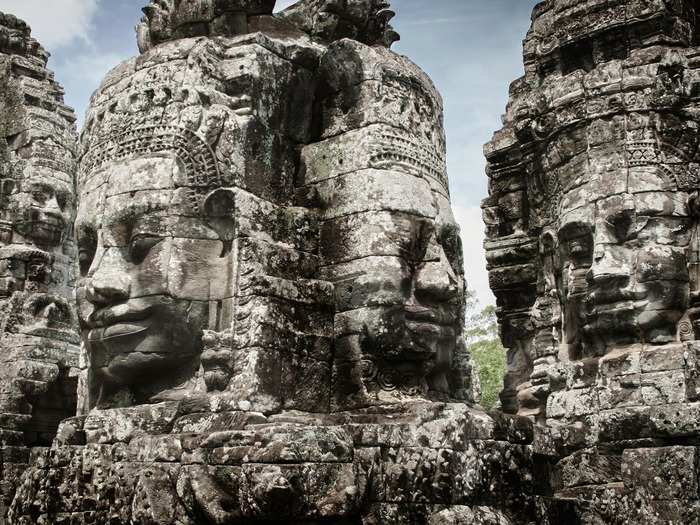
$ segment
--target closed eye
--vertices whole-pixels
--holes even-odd
[[[152,249],[161,242],[164,238],[153,235],[147,235],[141,234],[132,238],[129,244],[129,258],[133,264],[141,264]]]

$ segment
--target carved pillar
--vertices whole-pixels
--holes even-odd
[[[26,24],[12,16],[0,13],[0,350],[0,381],[3,385],[0,392],[3,499],[4,505],[9,505],[21,474],[29,460],[29,446],[49,446],[54,437],[60,420],[75,414],[79,341],[75,308],[73,303],[76,253],[72,230],[75,207],[75,118],[71,109],[64,105],[62,90],[46,67],[48,55],[32,37]]]

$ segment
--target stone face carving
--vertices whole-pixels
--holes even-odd
[[[505,410],[535,417],[541,425],[536,432],[536,452],[554,457],[556,477],[551,481],[555,499],[578,499],[578,519],[584,523],[686,523],[698,521],[693,489],[659,495],[656,484],[671,486],[679,468],[675,458],[694,452],[675,445],[699,432],[691,414],[696,412],[696,259],[698,166],[697,79],[697,5],[691,1],[677,4],[591,1],[574,3],[555,0],[537,5],[525,45],[525,76],[513,84],[503,127],[486,147],[491,194],[483,203],[491,284],[497,296],[502,338],[509,350],[510,363],[502,399]],[[685,471],[694,484],[697,473],[691,468]]]
[[[75,207],[75,115],[63,103],[62,90],[46,67],[48,55],[32,37],[26,24],[12,16],[0,13],[0,342],[3,385],[0,392],[2,475],[1,505],[9,506],[22,471],[26,469],[29,456],[29,446],[49,445],[55,436],[59,421],[76,413],[78,350],[79,341],[73,291],[75,251],[71,236]]]
[[[456,520],[508,523],[521,516],[538,523],[544,519],[532,493],[532,424],[524,418],[485,414],[472,406],[471,362],[462,337],[465,283],[458,228],[450,208],[441,99],[429,78],[409,60],[388,50],[394,39],[389,6],[384,1],[301,2],[273,17],[273,2],[232,2],[157,1],[148,6],[137,33],[142,54],[110,71],[91,101],[80,143],[76,232],[79,254],[78,313],[84,346],[77,416],[63,421],[52,449],[37,449],[8,517],[11,523],[71,520],[81,523],[443,523]]]
[[[232,34],[227,41],[179,39],[163,43],[122,68],[119,79],[108,80],[94,98],[83,134],[79,184],[81,197],[76,224],[82,277],[78,287],[81,324],[89,358],[87,407],[114,408],[214,392],[239,402],[258,394],[263,412],[299,403],[278,390],[281,379],[265,385],[281,345],[274,338],[303,335],[308,344],[321,347],[312,360],[336,407],[345,408],[434,394],[445,399],[467,391],[457,378],[469,360],[458,351],[464,300],[464,282],[458,229],[449,208],[441,100],[428,78],[410,62],[383,49],[344,39],[324,49],[284,22],[285,16],[264,18],[266,24],[296,35],[292,45],[272,38],[275,33]],[[285,241],[284,255],[304,260],[303,276],[275,275],[284,270],[252,268],[249,244],[264,241],[265,257],[274,258]],[[291,214],[309,230],[303,234],[321,245],[310,246],[274,233]],[[176,36],[180,17],[203,16],[182,4],[172,6],[170,26]],[[303,150],[303,180],[295,180],[299,142],[309,143],[314,132],[320,138]],[[299,48],[317,61],[316,72],[290,58]],[[312,130],[312,108],[320,103],[321,130]],[[261,223],[257,215],[261,207],[282,215]],[[143,23],[153,30],[156,6],[151,6]],[[204,352],[204,341],[227,339],[228,351],[218,342]],[[289,308],[296,303],[308,316],[308,321]],[[371,94],[376,85],[385,86],[383,98]],[[250,363],[253,347],[268,346]],[[359,121],[346,112],[349,102],[358,114]],[[336,348],[331,354],[334,309]],[[249,26],[264,23],[252,15]],[[185,80],[180,64],[188,64]],[[368,17],[373,8],[360,10]]]

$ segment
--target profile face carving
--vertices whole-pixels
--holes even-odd
[[[396,253],[392,262],[371,270],[353,284],[381,304],[376,313],[365,321],[359,343],[367,349],[366,379],[375,379],[385,387],[403,390],[407,393],[427,393],[429,389],[445,393],[449,392],[446,376],[452,364],[462,306],[464,283],[461,273],[461,247],[457,225],[452,217],[419,218],[398,214],[390,219],[387,240],[394,245],[390,249]],[[372,235],[372,224],[360,227],[358,235]]]
[[[425,398],[458,399],[469,389],[456,386],[456,376],[469,383],[468,359],[462,345],[465,286],[460,232],[451,210],[445,163],[445,145],[440,98],[430,80],[409,60],[386,57],[381,50],[343,41],[337,45],[327,63],[329,82],[335,92],[324,105],[327,140],[308,147],[304,154],[307,178],[314,180],[323,208],[321,243],[326,267],[323,272],[336,287],[336,361],[335,402],[342,407]],[[369,109],[342,111],[347,101],[369,96],[379,78],[384,89]],[[337,138],[334,131],[350,128]],[[375,115],[375,107],[384,108]]]

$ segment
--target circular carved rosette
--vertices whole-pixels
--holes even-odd
[[[361,367],[363,380],[367,382],[374,382],[376,379],[379,372],[379,368],[376,362],[370,359],[363,359],[361,362]]]
[[[684,320],[679,323],[678,329],[679,337],[680,341],[691,341],[695,339],[695,333],[692,325],[689,320]]]
[[[393,392],[397,390],[401,385],[402,377],[399,371],[393,369],[387,368],[389,369],[382,369],[378,374],[377,378],[377,382],[380,388],[385,391],[389,392]]]

